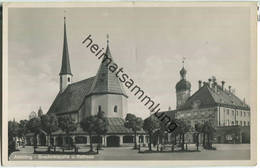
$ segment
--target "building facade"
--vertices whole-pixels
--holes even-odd
[[[216,77],[212,77],[206,82],[198,81],[198,89],[193,95],[189,96],[190,87],[189,83],[186,82],[179,81],[176,86],[177,102],[182,102],[177,105],[175,115],[175,119],[184,119],[193,129],[197,123],[203,124],[207,121],[211,123],[216,129],[216,133],[214,138],[215,142],[222,143],[230,143],[234,142],[239,143],[250,143],[250,107],[243,101],[236,96],[232,90],[230,85],[227,90],[225,87],[225,82],[221,80],[221,85],[217,83]],[[184,96],[178,96],[179,92],[187,94]],[[181,87],[178,83],[182,82],[182,83]],[[181,72],[185,70],[182,69]]]

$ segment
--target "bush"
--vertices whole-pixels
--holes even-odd
[[[8,142],[8,156],[10,156],[10,154],[16,150],[16,145],[14,140],[12,140]]]

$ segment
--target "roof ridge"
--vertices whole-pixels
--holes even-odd
[[[75,82],[74,82],[67,86],[69,86],[73,85],[86,81],[87,80],[91,80],[89,79],[96,77],[94,76],[88,78]]]

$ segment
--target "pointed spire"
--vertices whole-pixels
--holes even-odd
[[[106,51],[105,53],[106,57],[104,56],[100,65],[94,81],[91,88],[90,94],[118,94],[127,97],[126,93],[118,78],[117,76],[116,78],[116,71],[112,72],[110,68],[109,70],[110,65],[113,65],[114,63],[110,50],[109,45],[109,35],[107,35],[107,46]],[[108,63],[109,61],[107,60],[110,60],[109,66]]]
[[[66,27],[66,18],[64,15],[64,35],[63,48],[62,63],[60,74],[61,75],[66,74],[70,74],[72,75],[70,66],[69,53],[67,40]]]
[[[111,57],[111,56],[109,44],[109,34],[107,34],[107,44],[106,53],[105,53],[110,59]]]
[[[107,47],[109,44],[109,34],[107,34]]]

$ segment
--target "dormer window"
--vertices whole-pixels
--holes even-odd
[[[116,106],[114,106],[114,112],[118,112],[118,107]]]
[[[68,77],[68,82],[70,82],[70,77]]]

